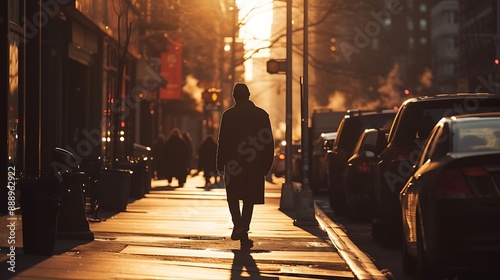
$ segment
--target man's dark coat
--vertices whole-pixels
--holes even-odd
[[[227,196],[233,195],[245,202],[257,204],[264,204],[264,195],[265,177],[269,172],[272,166],[274,151],[274,139],[272,133],[269,117],[266,111],[254,105],[254,103],[246,99],[244,100],[238,100],[235,105],[224,112],[222,116],[217,149],[217,170],[224,171]]]

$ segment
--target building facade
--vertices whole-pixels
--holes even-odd
[[[500,9],[499,1],[477,1],[465,0],[460,2],[459,9],[460,24],[461,26],[460,39],[460,63],[459,68],[460,74],[460,78],[464,80],[469,91],[482,92],[500,92],[496,83],[499,79],[499,67],[495,60],[500,58],[500,48],[499,7]]]
[[[458,89],[459,67],[459,51],[460,47],[459,26],[459,1],[453,0],[446,0],[444,1],[439,1],[431,8],[431,34],[432,56],[433,81],[436,91],[443,93],[452,93],[463,89]]]
[[[145,1],[43,0],[11,0],[0,2],[0,47],[2,74],[0,78],[2,111],[0,140],[8,144],[0,147],[1,169],[15,169],[15,177],[38,177],[42,174],[58,171],[51,160],[51,150],[56,147],[66,148],[79,159],[90,158],[100,158],[105,165],[133,154],[134,144],[150,146],[157,129],[155,111],[158,89],[165,85],[153,63],[142,52],[140,30],[149,27],[142,22],[145,14],[141,12]],[[2,172],[0,179],[5,186],[8,179],[7,172]],[[7,190],[3,187],[0,192],[2,202],[7,198]]]

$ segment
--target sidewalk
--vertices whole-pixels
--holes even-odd
[[[7,241],[9,233],[7,216],[2,217],[0,232],[0,279],[242,279],[384,279],[382,275],[361,252],[357,252],[355,244],[350,244],[348,239],[316,206],[316,215],[320,226],[297,227],[293,225],[293,218],[280,210],[281,182],[266,183],[266,205],[256,205],[249,235],[254,241],[254,246],[249,252],[240,250],[238,241],[232,241],[229,237],[232,227],[225,197],[225,189],[219,186],[206,191],[203,187],[204,181],[200,175],[189,179],[184,187],[166,186],[166,181],[154,181],[152,190],[146,197],[129,203],[126,211],[117,213],[105,212],[101,216],[105,221],[89,224],[95,236],[94,242],[56,239],[56,253],[49,257],[26,255],[22,250],[21,220],[17,221],[15,233],[16,238],[15,273],[8,271],[8,246]]]

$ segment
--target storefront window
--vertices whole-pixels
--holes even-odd
[[[9,87],[8,102],[7,106],[8,110],[8,118],[7,122],[8,136],[8,156],[10,164],[15,164],[17,161],[16,153],[17,155],[18,127],[18,96],[19,74],[19,56],[18,41],[16,36],[10,36],[9,45]]]
[[[115,105],[114,94],[116,90],[116,49],[110,44],[106,42],[104,45],[104,50],[103,55],[104,59],[103,70],[104,77],[103,82],[103,90],[104,90],[102,107],[104,108],[103,113],[103,119],[106,120],[102,122],[102,156],[106,159],[111,159],[113,151],[113,146],[112,141],[114,137],[113,132],[113,109]]]

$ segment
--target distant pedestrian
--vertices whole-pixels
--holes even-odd
[[[205,180],[205,188],[208,188],[211,184],[211,178],[214,177],[214,184],[217,184],[218,178],[217,170],[216,165],[216,155],[217,145],[212,135],[207,136],[198,149],[198,172],[203,171]]]
[[[168,138],[164,143],[163,156],[165,171],[165,178],[168,181],[169,185],[174,177],[178,180],[179,187],[183,187],[187,177],[188,167],[188,160],[189,152],[187,146],[185,142],[182,138],[180,132],[177,128],[174,128]]]
[[[188,160],[187,162],[188,174],[190,174],[193,167],[194,150],[193,145],[192,138],[189,132],[185,132],[182,134],[182,138],[185,142],[188,150]]]
[[[156,179],[161,180],[165,179],[165,167],[164,165],[165,161],[163,155],[164,142],[166,140],[164,135],[160,133],[153,143],[152,146],[152,152],[153,160],[152,165],[154,177]]]
[[[217,170],[224,178],[228,205],[234,227],[231,236],[232,240],[240,240],[241,248],[246,249],[253,247],[253,242],[248,236],[253,210],[255,204],[264,204],[265,175],[269,173],[272,165],[274,149],[274,141],[268,113],[249,100],[250,93],[246,84],[238,83],[233,87],[233,97],[236,104],[223,113],[219,133],[217,151]],[[240,212],[240,200],[244,202]]]

